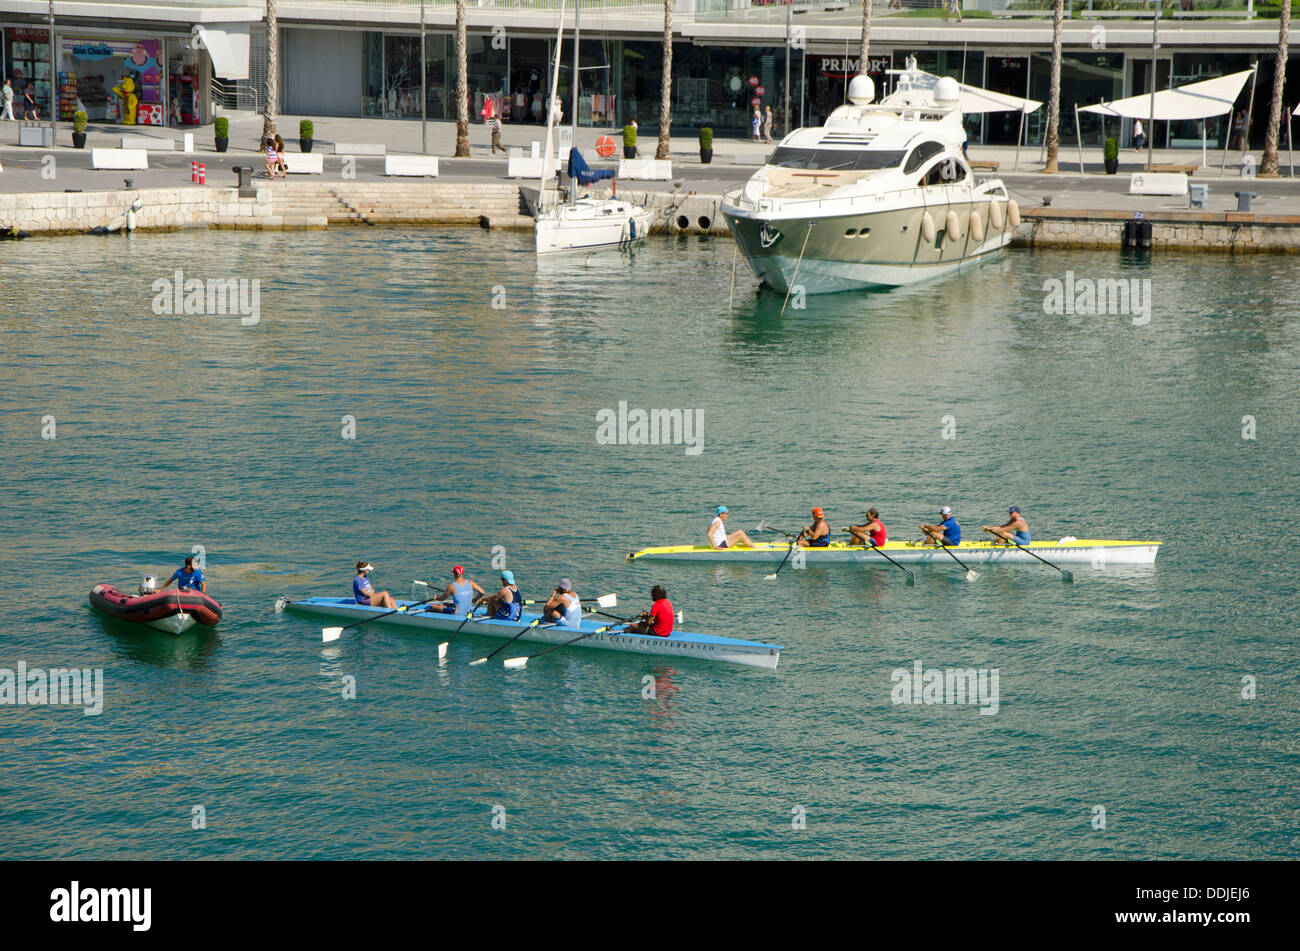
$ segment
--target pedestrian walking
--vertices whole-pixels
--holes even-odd
[[[496,151],[499,149],[505,154],[508,150],[503,146],[501,140],[502,128],[502,124],[498,115],[491,120],[491,153],[494,157]]]
[[[949,0],[948,7],[944,17],[945,22],[949,21],[951,15],[955,13],[957,22],[962,22],[963,19],[961,9],[962,0]]]
[[[10,121],[16,121],[13,109],[14,93],[10,79],[6,78],[4,82],[2,94],[3,98],[3,111],[0,115],[0,118],[6,119]]]
[[[751,120],[753,139],[755,143],[761,142],[761,126],[762,120],[759,108],[755,105]]]
[[[1136,119],[1134,123],[1133,139],[1134,137],[1135,150],[1140,151],[1143,149],[1145,141],[1144,127],[1140,119]]]
[[[34,93],[34,87],[30,84],[25,88],[24,99],[24,119],[28,120],[39,121],[39,112]]]
[[[1233,132],[1236,144],[1235,145],[1235,150],[1244,150],[1244,145],[1246,130],[1246,109],[1240,109],[1236,115],[1233,128]]]
[[[764,134],[766,143],[773,143],[772,133],[774,121],[774,115],[770,105],[766,107],[766,113],[764,119]]]

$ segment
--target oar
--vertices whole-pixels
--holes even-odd
[[[529,660],[534,659],[543,655],[567,646],[594,635],[607,632],[613,627],[618,625],[610,624],[581,635],[563,643],[551,647],[532,655],[506,659],[503,665],[508,668],[522,668],[526,666]],[[618,619],[625,625],[633,622],[629,619]]]
[[[1060,572],[1063,582],[1068,583],[1073,583],[1074,579],[1072,572],[1061,568],[1048,560],[1040,556],[1011,539],[1006,539],[1023,551],[1042,562],[1054,568]]]
[[[763,532],[771,532],[784,535],[787,537],[793,537],[793,533],[788,532],[771,526],[766,523],[766,521],[761,521],[756,528],[756,531]]]
[[[627,619],[600,611],[593,611],[591,613],[616,620],[626,621]],[[679,610],[675,613],[674,618],[677,623],[681,623],[684,619],[683,612]]]
[[[322,638],[325,643],[331,642],[338,639],[343,631],[397,613],[406,613],[412,608],[437,599],[430,598],[419,602],[402,606],[396,609],[340,627],[328,627],[322,628]]]
[[[580,599],[580,603],[589,604],[594,603],[602,607],[617,607],[617,598],[616,594],[608,594],[597,598],[592,598]],[[547,599],[526,599],[521,602],[524,605],[545,604]]]
[[[965,573],[965,580],[972,582],[979,577],[979,573],[972,570],[961,562],[949,549],[947,546],[939,545],[953,560],[957,562],[960,567],[964,569]]]
[[[915,577],[913,572],[887,555],[877,546],[874,543],[866,547],[880,555],[893,564],[905,573],[907,586],[915,586]]]
[[[474,617],[475,606],[472,605],[470,609],[461,623],[448,640],[439,644],[438,649],[438,656],[440,660],[446,657],[450,641],[454,639],[464,627],[466,623]]]
[[[780,572],[789,558],[797,544],[797,537],[790,535],[790,546],[785,556],[775,572],[769,575],[766,575],[764,580],[776,580]]]
[[[543,618],[539,616],[538,618],[522,629],[500,646],[485,657],[470,662],[471,666],[485,663],[528,631],[538,626],[552,627],[559,622],[548,622],[543,625]],[[595,599],[598,603],[603,599],[613,598],[616,596],[611,594]]]

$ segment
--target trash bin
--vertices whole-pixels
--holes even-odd
[[[1238,191],[1234,193],[1238,201],[1237,212],[1247,212],[1251,211],[1251,199],[1258,197],[1258,193]]]
[[[1207,209],[1208,205],[1208,196],[1210,189],[1209,184],[1189,184],[1189,206],[1193,208]]]
[[[235,166],[233,170],[237,177],[237,186],[242,189],[250,187],[253,168],[249,166]]]

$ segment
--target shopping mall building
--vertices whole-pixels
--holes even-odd
[[[81,105],[92,121],[179,125],[210,123],[216,106],[261,109],[267,63],[264,4],[235,0],[152,0],[147,4],[101,0],[54,3],[53,48],[46,0],[6,0],[0,15],[0,61],[19,98],[30,82],[45,115],[54,94],[63,120]],[[753,0],[677,0],[673,20],[673,129],[679,135],[707,125],[718,135],[747,135],[754,106],[772,106],[779,118],[787,87],[794,124],[815,124],[843,100],[847,78],[858,71],[860,9],[854,0],[779,5]],[[455,118],[454,3],[449,0],[283,0],[278,4],[280,112],[300,116],[372,116],[420,118],[422,101],[428,118]],[[878,77],[914,53],[921,68],[990,89],[1046,101],[1049,82],[1051,22],[1044,0],[964,0],[967,18],[961,23],[916,15],[939,0],[902,0],[902,11],[876,0],[869,71]],[[584,0],[581,16],[579,123],[619,128],[634,118],[644,134],[657,127],[662,65],[662,4],[619,0]],[[505,122],[544,122],[540,105],[555,51],[559,0],[470,0],[467,17],[470,109],[474,118],[498,113]],[[1251,130],[1260,142],[1272,83],[1278,21],[1244,9],[1247,0],[1174,0],[1175,13],[1160,24],[1156,77],[1160,88],[1237,72],[1259,62]],[[1073,0],[1066,27],[1061,92],[1063,115],[1072,116],[1072,107],[1144,93],[1150,86],[1153,24],[1140,0],[1107,3]],[[972,143],[1013,143],[1019,131],[1018,113],[969,117]],[[1200,122],[1183,122],[1156,131],[1161,144],[1201,147]],[[1025,142],[1041,142],[1047,110],[1029,115]],[[573,0],[568,0],[563,60],[571,64]],[[1228,122],[1212,120],[1207,132],[1212,147]],[[569,68],[560,77],[562,101],[569,106]],[[1096,118],[1086,118],[1082,130],[1086,140],[1097,134]],[[1067,118],[1061,138],[1072,143],[1075,129]],[[1207,2],[1244,7],[1202,11]],[[1249,84],[1238,107],[1247,107]],[[981,8],[993,17],[971,16]]]

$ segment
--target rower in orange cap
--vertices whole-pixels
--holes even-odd
[[[830,544],[830,529],[821,507],[815,507],[812,511],[813,522],[811,526],[805,526],[797,537],[798,544],[802,547],[824,547]]]

